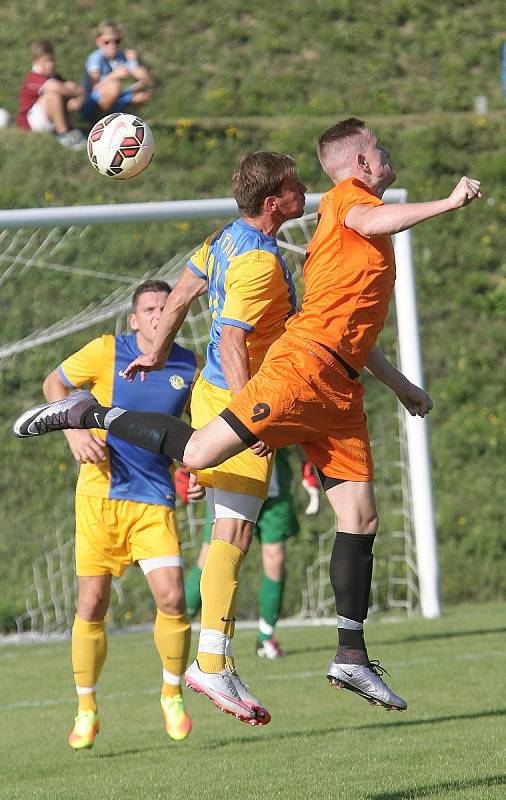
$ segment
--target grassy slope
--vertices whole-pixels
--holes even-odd
[[[94,47],[93,28],[106,16],[122,20],[127,29],[126,44],[137,46],[159,82],[159,90],[149,114],[159,121],[168,117],[204,115],[339,114],[357,112],[363,114],[472,109],[473,96],[486,94],[493,107],[501,108],[500,63],[504,21],[501,1],[452,3],[421,0],[414,5],[406,0],[381,0],[373,5],[367,0],[320,0],[317,4],[286,0],[281,9],[266,0],[260,0],[246,10],[240,0],[217,0],[213,2],[173,0],[169,3],[146,2],[138,5],[119,0],[107,3],[80,0],[70,5],[64,0],[38,0],[36,4],[23,0],[14,4],[11,0],[0,9],[0,38],[4,60],[0,103],[13,111],[19,83],[28,62],[27,43],[38,36],[52,38],[57,46],[60,66],[66,75],[79,79],[86,55]]]
[[[162,729],[158,703],[159,664],[148,633],[111,637],[108,659],[100,683],[102,729],[92,752],[73,754],[64,741],[75,709],[68,659],[69,643],[0,648],[3,676],[0,709],[3,721],[0,745],[3,757],[1,800],[40,798],[80,800],[92,796],[126,800],[183,797],[187,800],[221,797],[227,800],[274,798],[299,800],[412,800],[425,797],[434,800],[497,800],[504,795],[505,781],[501,732],[506,710],[496,688],[505,653],[502,607],[490,605],[453,609],[444,620],[413,620],[391,624],[371,623],[367,630],[371,655],[379,657],[392,672],[391,685],[408,699],[409,709],[401,715],[373,708],[351,694],[330,689],[323,677],[328,658],[333,654],[335,632],[331,628],[283,630],[288,657],[275,663],[261,662],[252,655],[253,633],[238,631],[235,645],[242,673],[272,712],[273,722],[266,729],[252,729],[218,712],[208,701],[187,691],[187,702],[195,727],[188,741],[179,744],[168,741]]]
[[[362,3],[297,4],[287,3],[282,21],[274,18],[267,4],[256,4],[254,15],[240,15],[240,4],[230,1],[215,5],[216,16],[203,24],[206,3],[170,3],[170,11],[156,11],[148,2],[127,12],[122,1],[108,6],[108,13],[126,19],[159,78],[178,65],[172,79],[160,82],[159,93],[145,114],[153,121],[157,145],[156,160],[146,173],[128,184],[118,184],[94,174],[82,154],[62,152],[50,136],[28,136],[16,130],[1,131],[3,202],[7,208],[229,195],[229,172],[242,153],[253,148],[276,149],[294,154],[310,191],[324,190],[328,184],[318,165],[312,144],[316,135],[339,115],[352,112],[366,116],[392,148],[401,186],[407,186],[411,200],[443,195],[463,172],[479,176],[484,182],[485,201],[463,213],[431,222],[413,231],[427,384],[436,402],[431,422],[437,519],[441,548],[444,599],[493,598],[504,594],[504,578],[499,567],[503,549],[500,486],[501,419],[504,415],[504,349],[501,342],[505,316],[505,203],[504,115],[497,112],[485,119],[463,114],[436,113],[438,108],[469,109],[473,94],[484,92],[499,109],[499,3],[441,4],[418,3],[415,9],[402,2],[381,4],[373,21]],[[36,350],[8,363],[3,371],[0,404],[2,446],[0,482],[3,497],[0,560],[3,579],[19,587],[30,579],[30,564],[54,525],[55,493],[71,486],[73,477],[63,443],[17,443],[8,434],[13,411],[39,399],[40,379],[69,351],[81,345],[95,332],[89,330],[71,340]],[[4,36],[5,80],[0,88],[0,104],[10,108],[24,65],[23,46],[38,25],[38,35],[55,34],[64,70],[70,74],[89,48],[85,33],[106,13],[102,4],[76,3],[77,14],[69,16],[67,4],[40,2],[28,13],[25,4],[4,4],[0,10],[0,39]],[[65,252],[65,262],[134,276],[197,243],[212,223],[195,222],[137,228],[98,229],[79,249]],[[0,342],[12,341],[107,294],[111,284],[32,271],[10,279],[1,289]],[[232,106],[210,99],[211,88],[230,73],[228,60],[241,58],[241,80],[235,85]],[[354,70],[370,68],[356,51],[359,32],[373,53],[379,92],[361,91],[372,82],[367,73],[359,80]],[[249,101],[252,77],[261,72],[255,104]],[[240,45],[223,47],[240,21]],[[167,58],[167,31],[176,30]],[[309,35],[317,57],[302,46]],[[394,75],[399,60],[404,58],[405,70]],[[179,115],[201,122],[169,121]],[[410,113],[385,118],[385,113],[400,110]],[[4,614],[13,603],[4,594]],[[342,53],[353,55],[342,69]],[[458,46],[465,31],[468,48]],[[474,581],[461,580],[472,569]],[[262,113],[261,119],[242,116]],[[207,112],[222,119],[206,119]]]

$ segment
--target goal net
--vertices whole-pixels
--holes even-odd
[[[8,391],[9,418],[31,403],[41,402],[40,382],[63,358],[97,335],[124,332],[134,286],[148,277],[160,277],[174,283],[194,246],[211,230],[235,214],[231,200],[217,207],[217,201],[200,201],[198,215],[180,208],[175,215],[180,221],[160,221],[159,207],[149,215],[149,207],[175,204],[137,204],[137,215],[129,208],[127,221],[109,220],[99,214],[100,224],[86,222],[91,207],[72,208],[72,223],[51,225],[51,213],[35,221],[20,220],[20,226],[2,229],[2,218],[15,212],[0,213],[0,286],[10,310],[4,321],[0,349],[0,372]],[[73,490],[77,473],[62,437],[49,437],[35,443],[8,439],[1,471],[12,479],[4,481],[7,548],[23,547],[16,551],[16,579],[10,579],[7,608],[2,609],[4,629],[43,635],[68,633],[74,618],[75,604]],[[420,607],[417,546],[405,416],[392,393],[366,373],[366,406],[375,465],[377,501],[381,523],[375,547],[375,562],[370,612],[397,609],[410,614]],[[334,615],[333,595],[328,578],[328,566],[335,530],[333,516],[324,498],[316,518],[303,515],[306,502],[295,458],[293,491],[302,524],[299,537],[287,544],[288,575],[285,608],[287,615],[318,618]],[[132,568],[120,579],[114,579],[109,620],[119,626],[146,622],[152,618],[152,600],[138,570]],[[300,299],[305,248],[316,226],[315,212],[285,224],[277,235],[282,253],[293,274]],[[204,527],[205,503],[176,508],[186,567],[195,564]],[[209,326],[206,296],[194,302],[177,341],[205,355]],[[253,548],[243,568],[238,613],[243,618],[257,614],[256,597],[260,576],[259,548]],[[391,311],[381,342],[391,361],[400,352],[395,310]],[[50,209],[65,218],[66,210]],[[167,262],[165,253],[178,253]]]

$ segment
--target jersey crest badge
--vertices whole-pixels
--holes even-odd
[[[169,379],[169,382],[173,389],[178,390],[182,390],[185,386],[185,382],[184,378],[176,374],[172,374]]]

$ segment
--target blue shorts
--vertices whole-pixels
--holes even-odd
[[[106,112],[99,106],[100,94],[100,90],[98,86],[88,95],[81,108],[81,113],[88,121],[93,122],[107,114],[125,111],[133,103],[133,91],[131,87],[124,90],[118,97],[114,104]]]

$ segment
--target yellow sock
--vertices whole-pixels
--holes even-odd
[[[191,635],[191,627],[186,612],[175,616],[169,616],[157,610],[154,629],[154,641],[161,660],[163,673],[162,696],[174,696],[181,693],[181,678],[187,666]]]
[[[211,543],[201,577],[201,593],[202,601],[201,630],[211,629],[229,635],[233,632],[237,590],[239,585],[238,575],[240,567],[244,558],[244,553],[238,548],[219,539],[214,539]],[[199,666],[205,672],[219,672],[225,668],[225,654],[207,653],[199,651],[197,655]]]
[[[86,621],[79,618],[76,613],[72,630],[72,664],[76,689],[78,696],[78,711],[95,710],[97,709],[95,687],[107,654],[107,642],[104,621]]]
[[[227,669],[231,671],[235,670],[235,663],[233,655],[231,651],[225,657],[225,664]],[[234,601],[233,621],[230,626],[229,635],[230,640],[232,640],[234,636],[235,632],[235,619],[236,597]]]

